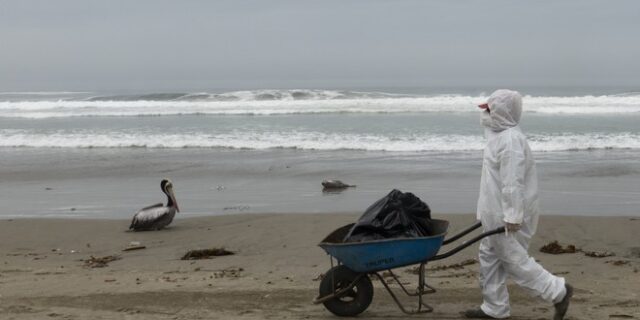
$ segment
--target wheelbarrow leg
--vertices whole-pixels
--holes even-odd
[[[432,287],[430,286],[426,283],[425,274],[425,267],[426,263],[421,263],[419,269],[419,277],[418,294],[418,298],[419,302],[418,311],[420,312],[422,307],[424,306],[429,310],[425,312],[429,312],[433,311],[433,308],[427,304],[423,302],[423,295],[427,293],[433,293],[437,291]],[[425,287],[426,288],[430,289],[427,291],[425,291]]]
[[[419,284],[414,292],[410,292],[401,282],[395,274],[390,269],[386,271],[392,276],[396,283],[397,283],[407,296],[411,296],[413,297],[418,296],[424,294],[428,294],[435,293],[436,289],[428,285],[426,282],[425,270],[426,262],[420,264],[419,269]]]
[[[428,313],[433,311],[433,308],[424,302],[423,301],[423,294],[428,293],[424,291],[423,280],[419,280],[420,285],[416,293],[409,293],[399,280],[391,270],[387,270],[390,272],[394,279],[400,286],[405,293],[410,296],[418,296],[418,309],[414,311],[407,310],[386,282],[382,276],[378,272],[374,273],[383,285],[394,301],[401,311],[407,314],[415,314]],[[423,278],[424,272],[424,266],[422,263],[421,267],[422,271],[421,278]],[[435,290],[432,291],[435,292]]]
[[[418,290],[417,290],[420,295],[424,294],[428,294],[435,293],[436,291],[437,290],[426,283],[426,275],[425,268],[427,263],[425,262],[424,262],[420,264],[419,269],[419,285]],[[425,288],[427,289],[429,290],[425,290]]]

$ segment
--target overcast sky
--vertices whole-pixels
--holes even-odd
[[[381,86],[473,86],[483,83],[499,85],[640,86],[640,1],[557,1],[446,1],[404,0],[240,1],[128,1],[0,0],[0,91],[51,90],[157,90],[205,90],[209,88],[325,88]]]

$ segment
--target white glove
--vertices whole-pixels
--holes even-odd
[[[521,228],[521,224],[506,223],[505,226],[505,232],[508,236],[509,233],[514,233],[520,230]]]

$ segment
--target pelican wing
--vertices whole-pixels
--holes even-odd
[[[164,206],[160,203],[153,206],[147,207],[142,209],[135,214],[131,223],[130,228],[131,229],[146,228],[144,227],[152,224],[164,215],[170,212],[171,208]]]
[[[142,211],[143,211],[154,208],[161,207],[163,206],[163,203],[156,203],[156,204],[146,207],[140,210],[138,213]]]

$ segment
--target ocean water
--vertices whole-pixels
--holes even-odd
[[[310,213],[360,211],[394,187],[414,192],[426,200],[436,212],[474,212],[484,139],[476,105],[486,100],[488,94],[471,90],[422,91],[414,89],[383,89],[377,90],[266,90],[181,93],[110,94],[87,92],[0,92],[0,192],[5,209],[0,217],[128,217],[140,207],[163,200],[156,184],[165,176],[173,179],[182,209],[188,214],[221,214],[273,212],[305,212]],[[640,93],[629,90],[558,90],[525,90],[522,127],[538,160],[543,211],[553,214],[604,215],[640,215]],[[324,178],[339,178],[359,186],[339,194],[323,194],[318,185]]]
[[[486,94],[473,95],[455,94],[418,94],[324,90],[257,90],[216,93],[197,93],[116,95],[64,92],[0,93],[0,147],[119,148],[214,148],[259,149],[287,148],[307,150],[357,150],[403,152],[480,150],[483,146],[482,128],[478,124],[479,110],[474,106],[486,100]],[[525,96],[522,126],[528,135],[534,152],[606,149],[640,149],[640,93],[623,93],[614,95],[550,96]]]

